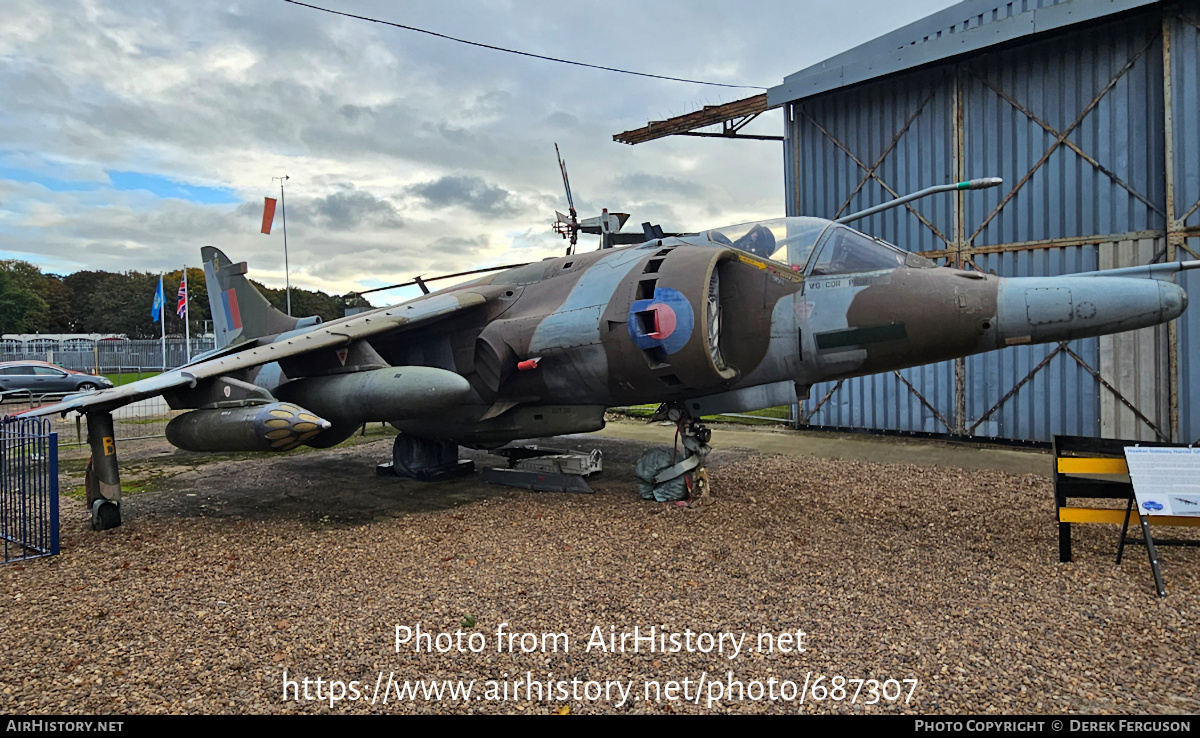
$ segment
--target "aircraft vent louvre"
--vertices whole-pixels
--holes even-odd
[[[676,387],[681,386],[684,384],[675,374],[666,374],[658,377],[663,384],[669,387]]]
[[[665,351],[660,347],[656,346],[642,351],[650,369],[655,371],[670,368]]]
[[[498,391],[504,374],[501,355],[487,341],[479,340],[476,345],[475,368],[481,382],[489,389],[494,392]]]

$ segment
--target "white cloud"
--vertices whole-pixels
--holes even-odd
[[[562,145],[581,216],[606,208],[631,212],[631,229],[648,219],[675,231],[781,215],[783,190],[779,143],[672,138],[632,147],[613,143],[611,135],[656,119],[755,93],[643,79],[501,54],[278,2],[158,0],[8,0],[0,43],[0,128],[0,166],[63,181],[92,183],[79,191],[9,180],[0,168],[0,251],[52,267],[155,270],[198,261],[198,246],[211,243],[250,263],[252,275],[270,284],[283,284],[282,238],[257,233],[262,196],[278,192],[270,177],[288,173],[289,245],[294,283],[337,293],[394,280],[558,254],[563,245],[549,230],[554,208],[566,209],[552,144]],[[399,3],[382,0],[328,0],[331,7],[536,53],[663,74],[736,83],[777,84],[785,75],[949,4],[948,0],[896,3],[886,0],[726,2],[483,2]],[[146,172],[187,184],[230,189],[244,205],[206,205],[107,188],[106,170]],[[751,125],[773,134],[782,126],[778,111]]]

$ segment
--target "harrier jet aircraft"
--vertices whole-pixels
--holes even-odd
[[[834,221],[811,217],[789,217],[669,237],[649,227],[643,243],[557,257],[498,272],[397,304],[322,324],[319,318],[292,318],[272,308],[246,278],[247,268],[211,246],[201,249],[219,347],[183,367],[121,387],[75,396],[25,414],[86,413],[94,466],[89,494],[96,529],[120,525],[120,491],[111,410],[159,394],[182,413],[166,429],[171,444],[193,451],[273,451],[339,444],[365,422],[388,421],[400,431],[392,452],[396,469],[424,479],[456,464],[458,447],[495,448],[514,440],[600,430],[609,406],[662,402],[695,449],[706,450],[708,434],[699,416],[793,403],[818,382],[925,364],[1020,344],[1054,342],[1136,329],[1169,321],[1181,315],[1188,301],[1173,274],[1200,266],[1200,260],[1046,278],[1009,278],[945,267]]]

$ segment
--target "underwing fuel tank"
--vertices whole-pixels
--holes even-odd
[[[456,373],[438,368],[418,366],[395,366],[372,370],[298,379],[276,389],[276,396],[309,408],[332,422],[335,427],[356,427],[365,422],[427,417],[441,414],[461,404],[471,393],[470,382]]]
[[[1041,343],[1070,340],[1153,326],[1177,318],[1187,307],[1187,295],[1179,285],[1160,279],[1135,278],[1124,276],[1104,276],[1102,272],[1063,278],[1012,278],[1001,281],[997,296],[997,347],[1030,343]]]
[[[166,435],[169,442],[180,449],[202,452],[284,451],[292,449],[332,426],[329,422],[296,405],[282,402],[264,404],[192,410],[175,418],[167,425]]]

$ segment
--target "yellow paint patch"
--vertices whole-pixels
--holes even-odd
[[[1059,473],[1068,474],[1110,474],[1123,475],[1128,474],[1128,468],[1125,460],[1117,458],[1087,458],[1059,457],[1057,461],[1057,468]]]
[[[766,270],[768,265],[764,262],[739,252],[736,257],[742,262],[762,270]]]
[[[1104,509],[1064,507],[1059,509],[1059,521],[1067,523],[1101,523],[1118,525],[1122,524],[1126,511],[1122,509]],[[1177,516],[1147,516],[1151,525],[1165,525],[1195,527],[1200,527],[1200,518]],[[1135,527],[1141,524],[1136,512],[1131,512],[1129,516],[1130,525]]]
[[[115,455],[115,442],[113,437],[105,436],[103,439],[104,456]]]

